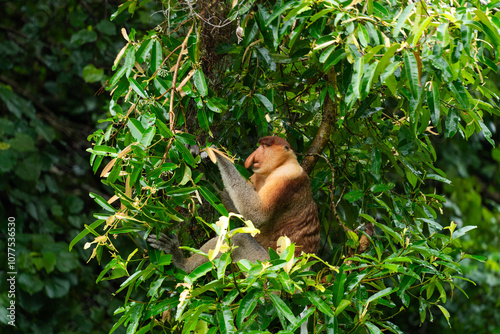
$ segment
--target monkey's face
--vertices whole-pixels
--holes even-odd
[[[272,145],[262,144],[245,160],[245,167],[248,168],[252,167],[254,173],[266,175],[270,174],[273,171],[284,163],[289,159],[294,157],[293,153],[287,146],[279,145]]]

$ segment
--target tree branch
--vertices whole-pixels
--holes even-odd
[[[319,158],[319,156],[323,151],[329,141],[331,132],[336,119],[336,114],[338,103],[336,96],[331,97],[328,92],[325,97],[323,114],[321,123],[317,133],[302,162],[301,165],[307,174],[311,173]],[[331,68],[328,73],[328,84],[332,86],[336,92],[337,89],[335,69]]]

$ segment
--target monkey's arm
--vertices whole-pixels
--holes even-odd
[[[237,209],[227,191],[225,190],[221,191],[219,191],[219,195],[221,196],[221,200],[224,206],[227,210],[229,212],[239,213],[238,209]]]
[[[221,174],[225,188],[236,209],[247,219],[252,221],[254,225],[258,228],[269,220],[269,210],[265,209],[268,207],[261,200],[256,190],[241,175],[230,161],[216,152],[217,158],[217,162],[216,162]]]

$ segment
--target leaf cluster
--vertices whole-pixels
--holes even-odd
[[[310,317],[316,319],[308,325],[316,333],[401,331],[390,320],[416,302],[421,323],[432,316],[431,308],[437,307],[448,321],[450,315],[443,304],[448,301],[462,272],[459,262],[465,258],[483,259],[462,253],[459,238],[472,227],[439,222],[445,198],[431,189],[451,183],[444,171],[436,166],[437,154],[431,138],[468,138],[479,132],[494,146],[492,132],[485,121],[487,116],[499,116],[497,95],[485,83],[497,71],[500,23],[495,1],[486,5],[474,2],[359,2],[313,1],[270,2],[246,1],[214,5],[201,1],[196,6],[182,2],[168,2],[164,22],[144,33],[122,29],[125,44],[115,59],[113,76],[108,80],[110,94],[109,115],[100,121],[106,126],[92,134],[91,165],[116,194],[108,200],[96,194],[91,195],[104,211],[73,240],[70,247],[89,234],[94,235],[93,257],[101,260],[105,249],[114,255],[100,278],[113,279],[127,277],[119,290],[127,290],[122,317],[115,328],[125,323],[129,332],[145,332],[159,325],[167,331],[207,333],[245,331],[295,332]],[[314,198],[319,205],[323,239],[320,257],[326,261],[309,272],[301,259],[294,275],[280,269],[283,259],[271,256],[271,265],[240,263],[234,271],[228,254],[185,277],[169,266],[169,259],[150,249],[146,260],[144,238],[150,231],[176,230],[182,242],[195,247],[217,229],[211,222],[215,216],[228,214],[216,195],[217,174],[213,166],[199,155],[200,149],[215,144],[245,157],[251,150],[257,137],[271,134],[284,136],[298,152],[319,159],[311,173]],[[129,236],[138,246],[124,261],[112,240],[119,236]],[[127,0],[112,17],[139,12],[142,4]],[[229,41],[214,46],[207,42],[211,33]],[[211,20],[218,11],[226,14],[226,20],[215,25]],[[369,250],[356,254],[362,238],[368,239]],[[327,137],[324,145],[317,151],[314,144],[318,137]],[[376,227],[373,235],[361,232],[367,225]],[[235,33],[239,27],[244,33],[239,44]],[[218,63],[209,62],[207,55],[217,57]],[[192,320],[201,316],[200,328]]]

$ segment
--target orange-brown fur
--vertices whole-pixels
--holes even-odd
[[[266,249],[271,248],[276,249],[279,236],[287,235],[292,242],[296,243],[296,256],[303,251],[307,253],[317,253],[320,239],[320,228],[317,207],[313,200],[309,178],[300,166],[287,141],[278,137],[264,137],[259,140],[260,147],[250,155],[245,162],[246,169],[253,165],[254,173],[250,179],[254,186],[261,200],[265,211],[269,212],[268,221],[259,227],[262,232],[254,238]]]

